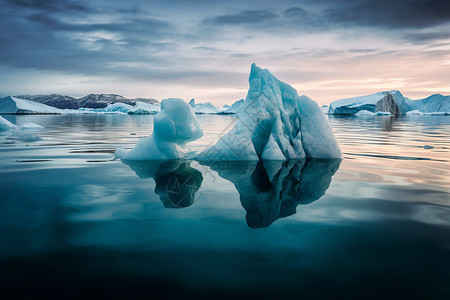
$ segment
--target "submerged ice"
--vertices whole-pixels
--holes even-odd
[[[296,90],[291,86],[279,80],[266,69],[262,69],[253,64],[251,70],[249,81],[250,86],[246,99],[233,129],[225,135],[213,146],[200,153],[197,159],[205,161],[213,160],[230,161],[280,160],[304,158],[341,158],[341,152],[328,121],[315,101],[305,96],[299,96]]]
[[[161,105],[161,111],[154,117],[154,127],[153,134],[148,137],[139,139],[135,146],[130,152],[123,149],[116,150],[116,156],[126,160],[160,160],[179,159],[189,155],[189,150],[186,146],[186,143],[197,139],[204,135],[200,124],[196,117],[194,112],[190,106],[186,102],[181,99],[170,98],[162,100]]]

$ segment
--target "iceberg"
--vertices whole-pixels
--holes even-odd
[[[189,104],[192,108],[196,114],[215,114],[219,113],[219,109],[215,106],[209,102],[204,103],[200,103],[196,104],[194,99],[191,99],[190,103],[189,101]]]
[[[194,112],[190,105],[181,99],[172,98],[161,101],[161,111],[154,117],[154,129],[152,134],[148,137],[139,139],[135,146],[130,152],[119,148],[116,152],[116,156],[124,160],[165,160],[185,158],[191,154],[186,144],[203,136],[203,131],[199,122],[196,117]]]
[[[377,115],[377,113],[366,110],[362,110],[358,111],[356,114],[355,112],[355,116],[373,116]]]
[[[374,113],[381,112],[388,112],[393,115],[402,115],[409,111],[410,108],[405,97],[397,90],[393,90],[391,91],[385,91],[363,96],[343,99],[332,102],[329,107],[328,114],[337,115],[353,115],[363,110]]]
[[[411,111],[417,111],[421,113],[430,114],[435,114],[439,113],[444,114],[450,114],[450,96],[444,96],[440,94],[435,94],[426,98],[418,100],[412,100],[408,99],[407,102],[411,109]]]
[[[63,113],[63,110],[40,103],[29,100],[26,100],[10,96],[6,96],[8,97],[0,98],[0,114],[59,114]]]
[[[256,161],[261,159],[266,160],[280,160],[304,158],[340,158],[342,154],[328,121],[316,102],[306,96],[299,96],[296,90],[291,86],[279,80],[266,69],[262,69],[252,64],[249,79],[249,90],[241,111],[232,130],[219,139],[217,143],[199,154],[196,158],[201,161]]]
[[[160,111],[161,111],[161,106],[159,105],[141,102],[137,101],[135,106],[133,106],[126,112],[129,114],[155,114]]]
[[[327,105],[323,105],[322,104],[321,109],[324,114],[328,114],[329,108],[329,106]]]
[[[121,114],[119,113],[128,114],[154,114],[161,110],[160,105],[156,104],[151,104],[137,101],[134,106],[124,103],[118,102],[113,104],[109,104],[107,107],[103,108],[94,109],[88,108],[80,108],[79,110],[83,112],[100,113],[105,113],[112,114],[116,113]]]
[[[245,102],[244,99],[241,99],[232,104],[231,107],[228,108],[218,113],[223,114],[237,114],[241,112],[244,102]]]
[[[7,131],[16,127],[16,125],[15,125],[9,121],[5,119],[1,116],[0,117],[0,131]]]
[[[9,139],[19,140],[21,141],[30,142],[40,140],[40,138],[35,134],[33,132],[42,130],[44,127],[34,123],[26,123],[18,126],[10,122],[4,118],[0,116],[0,132],[7,132],[5,136]]]

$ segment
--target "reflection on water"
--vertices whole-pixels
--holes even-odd
[[[123,161],[141,178],[152,178],[156,181],[155,193],[158,194],[162,202],[166,208],[183,208],[191,206],[194,202],[195,194],[200,187],[203,180],[201,172],[191,167],[190,166],[191,161],[181,160],[173,160],[169,161]]]
[[[234,184],[240,195],[240,201],[246,212],[246,220],[249,227],[254,228],[261,228],[269,226],[278,219],[295,214],[297,205],[302,204],[308,204],[318,199],[324,195],[331,182],[331,178],[338,169],[341,161],[335,159],[327,160],[314,160],[292,160],[284,162],[276,161],[242,162],[215,162],[210,165],[211,169],[217,172],[221,177],[230,181]]]
[[[201,164],[195,161],[181,161],[125,164],[112,158],[115,148],[131,148],[139,138],[151,132],[153,116],[106,115],[102,116],[11,116],[18,125],[33,122],[46,127],[38,133],[41,140],[32,142],[0,138],[0,299],[20,298],[25,299],[98,298],[143,299],[187,299],[290,298],[333,299],[337,298],[380,299],[449,299],[450,194],[450,116],[401,116],[396,120],[388,116],[329,118],[345,157],[343,161],[305,161]],[[199,116],[206,135],[191,145],[193,150],[199,151],[212,144],[231,127],[235,116]],[[166,207],[189,207],[185,209],[166,209]]]
[[[398,115],[390,115],[386,116],[382,116],[382,127],[384,131],[392,131],[394,127],[394,125],[397,119],[398,119]]]
[[[233,183],[239,193],[242,206],[246,211],[246,220],[249,227],[254,228],[263,228],[269,226],[278,219],[296,214],[296,207],[301,204],[305,205],[317,200],[324,195],[330,184],[332,177],[338,169],[341,161],[337,159],[313,159],[311,160],[269,161],[249,162],[210,162],[209,167],[223,178]],[[190,206],[194,203],[195,194],[199,189],[203,180],[201,172],[191,167],[191,162],[184,160],[173,160],[169,161],[124,161],[141,179],[154,178],[156,185],[155,190],[166,208],[182,208]]]

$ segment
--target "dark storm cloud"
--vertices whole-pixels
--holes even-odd
[[[235,14],[226,14],[204,19],[203,23],[210,25],[230,25],[251,24],[259,24],[274,20],[280,17],[279,15],[272,12],[268,10],[246,10]]]
[[[330,23],[393,29],[418,28],[422,28],[435,26],[450,22],[450,1],[442,0],[399,0],[395,1],[391,0],[363,0],[359,1],[327,1],[336,7],[324,11]]]
[[[82,3],[73,1],[47,0],[7,0],[6,2],[13,7],[20,9],[38,10],[42,11],[51,12],[61,12],[65,13],[72,12],[91,13],[95,11],[92,7]]]
[[[436,31],[434,32],[420,32],[414,33],[407,35],[407,39],[411,41],[414,41],[418,43],[427,43],[431,41],[438,40],[446,40],[450,39],[450,32],[444,32]]]
[[[399,0],[395,1],[389,0],[332,0],[319,3],[304,1],[304,6],[288,6],[284,8],[281,2],[279,10],[274,9],[248,10],[238,11],[234,13],[207,17],[201,23],[214,26],[251,26],[252,29],[279,34],[289,35],[296,31],[320,32],[356,28],[369,29],[376,31],[390,29],[398,33],[407,39],[410,37],[412,42],[417,41],[417,37],[404,30],[418,30],[450,23],[450,1],[438,0]],[[439,35],[434,35],[437,39]]]
[[[140,60],[157,65],[167,61],[161,55],[157,58],[146,55],[146,51],[157,53],[178,47],[166,39],[174,34],[175,26],[167,21],[147,17],[141,14],[124,17],[120,15],[107,15],[115,20],[111,22],[93,21],[105,8],[94,8],[75,3],[62,1],[10,0],[1,14],[0,23],[1,28],[0,35],[0,61],[5,66],[71,72],[86,74],[101,74],[110,73],[113,69],[111,65],[121,63],[134,62]],[[73,22],[69,10],[82,12],[81,22]],[[114,38],[106,38],[111,34]],[[17,12],[17,6],[22,9]]]

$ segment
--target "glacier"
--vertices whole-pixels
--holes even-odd
[[[360,111],[366,111],[374,113],[383,112],[387,112],[393,115],[402,115],[407,113],[410,109],[406,99],[399,91],[395,90],[384,91],[368,95],[338,100],[331,103],[328,110],[328,114],[333,115],[352,115],[357,113]]]
[[[179,159],[187,157],[192,154],[186,144],[203,136],[203,131],[199,122],[191,106],[182,99],[172,98],[162,100],[161,105],[161,110],[154,118],[154,129],[152,134],[148,137],[139,139],[133,149],[129,151],[122,149],[115,150],[116,157],[126,160],[162,160]]]
[[[220,138],[217,143],[199,154],[196,159],[203,161],[256,161],[261,159],[266,160],[280,160],[306,158],[341,158],[341,151],[328,121],[316,102],[306,96],[299,96],[296,90],[291,86],[279,80],[266,69],[262,69],[252,64],[249,79],[250,86],[241,111],[232,130]]]

